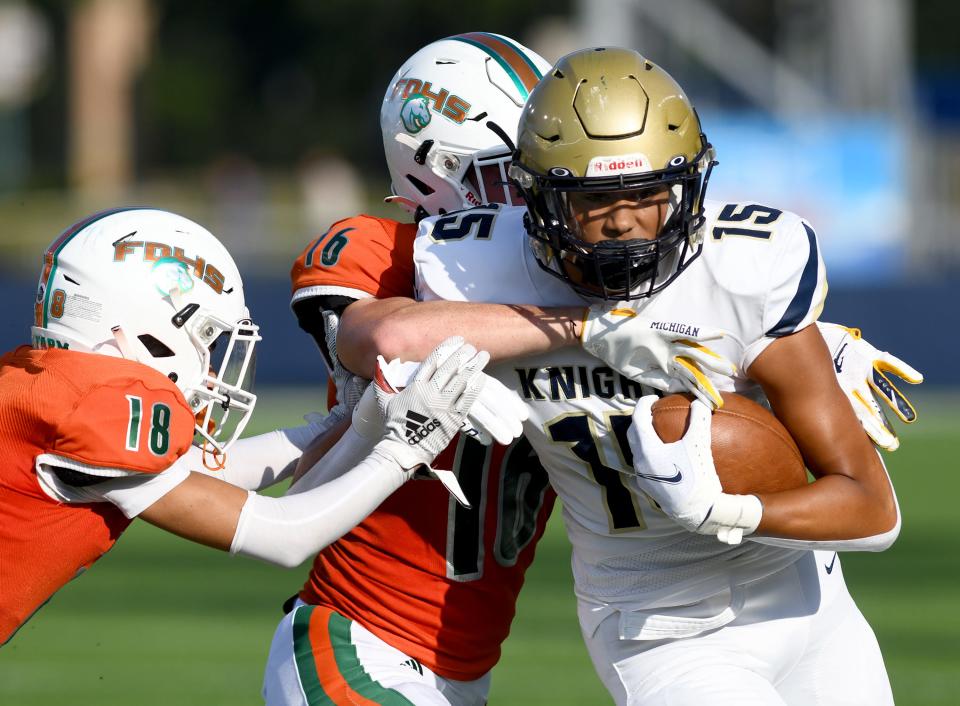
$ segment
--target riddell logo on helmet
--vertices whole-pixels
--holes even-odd
[[[448,118],[458,124],[462,124],[466,120],[471,107],[470,103],[442,88],[435,92],[432,91],[432,85],[430,81],[425,82],[414,78],[402,78],[397,81],[391,93],[391,99],[395,99],[399,96],[401,100],[406,101],[413,96],[418,95],[425,99],[427,105],[432,104],[432,110]]]
[[[224,290],[224,275],[214,266],[205,262],[202,257],[188,258],[185,254],[183,249],[156,242],[122,240],[114,243],[114,262],[123,262],[130,256],[135,256],[139,253],[145,262],[156,262],[164,258],[173,258],[192,268],[194,276],[212,288],[216,293],[221,294]]]
[[[586,172],[587,177],[617,174],[632,174],[650,171],[650,163],[644,154],[633,154],[610,157],[595,157],[589,162]]]

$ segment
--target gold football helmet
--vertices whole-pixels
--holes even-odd
[[[633,50],[618,48],[594,48],[574,52],[562,58],[533,90],[523,110],[518,130],[518,151],[509,174],[526,201],[529,212],[526,224],[536,258],[543,268],[586,296],[617,300],[645,298],[667,287],[699,254],[702,248],[703,200],[715,153],[702,132],[695,110],[677,83],[666,72]],[[668,203],[667,216],[655,239],[610,240],[595,244],[584,241],[570,208],[569,195],[573,193],[630,192],[633,196],[666,191]]]

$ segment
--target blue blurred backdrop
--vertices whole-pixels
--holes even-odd
[[[518,4],[500,0],[465,7],[415,1],[400,6],[380,0],[366,4],[363,32],[343,32],[354,20],[356,4],[342,0],[326,2],[220,3],[213,0],[94,0],[68,4],[52,0],[7,0],[0,7],[0,348],[28,342],[34,288],[43,249],[62,229],[86,214],[120,204],[144,204],[175,210],[206,225],[227,244],[244,273],[250,306],[264,334],[257,375],[261,384],[299,385],[322,381],[323,371],[310,340],[298,330],[288,308],[288,267],[304,244],[333,221],[362,211],[402,219],[404,214],[381,202],[389,187],[379,139],[378,105],[391,74],[415,49],[436,38],[464,31],[495,31],[514,37],[550,60],[592,43],[634,46],[673,74],[691,97],[721,161],[710,182],[710,198],[760,201],[804,215],[819,233],[831,283],[824,319],[861,327],[868,339],[925,372],[928,386],[960,386],[951,351],[960,349],[960,322],[952,304],[960,276],[960,49],[955,37],[960,5],[944,0],[774,0],[559,0]]]

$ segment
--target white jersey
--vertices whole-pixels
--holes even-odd
[[[531,414],[524,428],[563,503],[565,524],[573,549],[573,568],[578,598],[596,605],[631,611],[689,604],[771,574],[797,560],[804,552],[747,542],[736,546],[723,545],[714,537],[689,533],[660,512],[634,481],[627,432],[637,397],[649,393],[576,346],[488,367],[488,371],[526,400]],[[703,252],[675,281],[654,297],[633,304],[641,313],[682,334],[702,326],[723,328],[729,335],[709,345],[738,365],[737,377],[711,376],[718,389],[761,398],[760,388],[742,374],[767,345],[816,321],[826,294],[824,269],[813,229],[794,214],[750,203],[730,204],[707,202]],[[413,251],[420,299],[566,306],[590,303],[536,263],[523,226],[525,208],[483,207],[422,221]]]

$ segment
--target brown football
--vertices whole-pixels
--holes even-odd
[[[775,492],[799,487],[807,483],[807,474],[799,449],[787,430],[769,410],[743,396],[730,392],[722,394],[724,406],[713,413],[711,424],[711,447],[716,469],[725,492],[740,494]],[[681,438],[688,426],[690,395],[674,394],[658,400],[652,407],[653,427],[664,442],[674,442]]]

